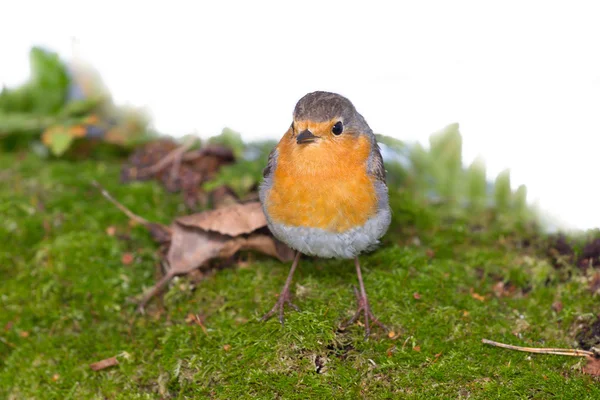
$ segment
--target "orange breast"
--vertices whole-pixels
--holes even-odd
[[[272,220],[286,225],[312,227],[340,233],[363,224],[376,213],[377,201],[372,177],[367,174],[366,165],[370,152],[370,143],[367,137],[340,136],[337,140],[321,140],[317,143],[298,145],[287,133],[277,147],[278,151],[277,167],[273,177],[273,185],[268,194],[266,208]]]

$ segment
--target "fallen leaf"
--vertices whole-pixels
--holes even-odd
[[[210,260],[216,258],[229,258],[240,250],[255,250],[275,257],[283,261],[291,261],[293,257],[293,252],[290,248],[276,240],[270,235],[259,233],[255,231],[266,227],[266,220],[259,201],[245,204],[236,204],[218,209],[177,218],[171,227],[171,243],[166,256],[168,267],[167,273],[144,297],[140,303],[140,309],[175,276],[189,273],[194,270],[203,266]]]
[[[288,262],[293,260],[294,255],[294,251],[286,245],[281,242],[270,235],[257,233],[254,233],[242,241],[243,237],[236,240],[240,241],[240,250],[255,250],[267,255],[273,256],[283,262]]]
[[[239,199],[235,192],[228,186],[223,185],[218,187],[210,192],[210,198],[213,208],[219,208],[239,203]]]
[[[560,313],[562,311],[563,307],[563,303],[559,301],[557,301],[552,304],[552,308],[555,312]]]
[[[419,300],[417,299],[421,299],[421,295],[417,292],[413,293],[413,298]]]
[[[414,346],[413,349],[413,351],[418,352],[422,351],[421,350],[420,346]]]
[[[134,261],[134,257],[132,253],[127,252],[122,255],[121,260],[124,265],[129,265]]]
[[[147,223],[146,227],[155,241],[160,244],[168,244],[171,240],[172,233],[170,229],[160,224],[154,223]]]
[[[29,332],[25,331],[20,331],[19,334],[20,337],[24,338],[28,338],[30,336]]]
[[[590,375],[595,376],[600,376],[600,359],[595,357],[589,356],[587,358],[586,356],[587,362],[587,363],[583,368],[583,372]]]
[[[201,188],[203,183],[213,178],[222,166],[233,163],[235,159],[233,152],[230,148],[218,145],[209,145],[203,148],[195,150],[189,150],[198,142],[197,138],[191,137],[184,144],[180,145],[170,140],[160,140],[149,143],[139,148],[129,157],[128,161],[123,167],[121,173],[122,182],[153,179],[160,181],[166,189],[172,192],[183,192],[185,204],[192,209],[203,202],[206,195]]]
[[[252,232],[267,225],[266,217],[263,212],[260,202],[252,202],[243,204],[236,204],[218,209],[182,217],[176,219],[177,223],[186,227],[199,228],[206,231],[218,232],[224,235],[235,236]]]
[[[55,382],[59,380],[58,379],[60,378],[60,375],[59,374],[55,374],[52,376],[52,380]]]
[[[118,360],[114,357],[111,357],[106,359],[90,364],[90,368],[95,371],[97,371],[105,369],[119,364]]]
[[[470,293],[472,297],[473,298],[480,301],[485,301],[485,297],[475,292],[473,288],[470,288]]]
[[[138,310],[142,311],[146,303],[176,276],[190,273],[203,266],[210,260],[216,258],[229,259],[240,250],[254,250],[277,258],[282,261],[292,261],[294,253],[289,247],[276,239],[268,232],[266,219],[260,202],[251,202],[227,206],[214,210],[207,211],[177,218],[169,227],[150,222],[132,212],[114,198],[96,182],[92,182],[105,197],[130,218],[130,223],[142,224],[161,245],[161,251],[164,255],[163,270],[165,274],[141,299]],[[134,261],[133,253],[125,253],[122,257],[123,264],[128,265]]]
[[[231,350],[231,345],[227,344],[226,343],[223,347],[224,351],[228,352],[229,351]]]
[[[114,236],[116,233],[116,228],[114,226],[110,226],[106,228],[106,234],[110,236]]]
[[[207,261],[218,256],[225,247],[230,238],[224,235],[213,232],[208,232],[198,229],[186,226],[175,222],[172,227],[172,232],[171,245],[167,254],[167,259],[169,267],[169,273],[176,275],[185,274],[202,265]]]

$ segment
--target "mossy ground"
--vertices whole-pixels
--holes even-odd
[[[380,250],[361,257],[368,294],[375,314],[397,332],[393,339],[380,332],[365,343],[361,326],[354,326],[342,333],[335,330],[340,322],[351,315],[356,307],[351,288],[357,282],[352,262],[303,258],[293,284],[300,312],[288,312],[283,328],[275,318],[263,324],[257,319],[272,306],[288,272],[289,265],[258,255],[243,254],[243,267],[221,269],[193,286],[186,277],[176,280],[162,300],[153,300],[144,316],[136,314],[128,299],[154,284],[158,259],[157,247],[142,226],[129,226],[127,219],[90,186],[95,178],[134,212],[151,220],[168,224],[174,216],[186,213],[177,194],[168,194],[156,183],[119,184],[119,161],[43,161],[32,155],[0,154],[0,398],[20,399],[27,398],[83,399],[92,398],[435,398],[600,398],[600,385],[580,370],[582,359],[514,352],[481,345],[482,338],[525,346],[574,347],[571,328],[576,318],[596,311],[595,302],[579,272],[567,280],[512,233],[497,231],[492,225],[474,230],[470,219],[461,215],[448,219],[442,209],[412,201],[403,192],[393,189],[394,222]],[[94,373],[88,364],[115,355],[120,365]],[[505,297],[496,297],[493,288],[500,281],[510,282],[516,289]],[[185,320],[189,312],[203,316],[206,330]],[[124,252],[134,253],[134,262],[126,266],[120,260]],[[105,233],[108,226],[117,227],[116,237]],[[561,301],[564,309],[557,313],[551,304]],[[318,374],[316,364],[325,364]]]

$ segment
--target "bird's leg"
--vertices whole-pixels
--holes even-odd
[[[299,308],[291,302],[290,297],[290,287],[294,272],[299,262],[300,257],[301,253],[297,251],[292,265],[286,281],[277,301],[270,311],[265,314],[262,318],[262,321],[266,321],[278,311],[279,319],[280,322],[283,326],[284,320],[283,316],[285,303],[287,304],[295,310],[299,312]]]
[[[387,332],[387,327],[380,322],[372,313],[369,305],[367,295],[365,289],[358,257],[355,257],[355,265],[360,287],[360,293],[354,286],[353,288],[357,300],[358,306],[357,310],[353,317],[349,321],[342,325],[342,329],[352,324],[360,317],[361,313],[364,313],[365,339],[368,339],[370,332],[370,321],[379,326]]]

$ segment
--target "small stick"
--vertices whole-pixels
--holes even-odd
[[[169,227],[159,224],[150,222],[142,217],[135,214],[130,210],[119,202],[104,188],[95,180],[91,182],[93,186],[100,190],[102,195],[114,205],[127,216],[132,220],[144,226],[152,232],[152,228],[158,226],[166,232],[171,234],[171,230]]]
[[[173,272],[173,270],[169,270],[154,286],[145,293],[140,301],[139,301],[137,310],[141,314],[143,314],[145,310],[145,307],[150,300],[164,287],[178,274]]]
[[[559,355],[572,356],[591,357],[595,357],[595,353],[590,351],[574,349],[546,348],[539,348],[516,346],[493,341],[486,339],[482,339],[482,343],[494,346],[508,349],[513,350],[541,354],[548,354]]]
[[[180,146],[170,152],[157,163],[149,167],[143,169],[144,174],[147,173],[150,175],[154,174],[160,171],[173,162],[181,159],[186,152],[196,143],[197,139],[196,137],[190,137]]]
[[[152,224],[142,217],[135,214],[130,210],[119,202],[104,188],[95,180],[91,182],[93,186],[100,190],[102,195],[114,205],[121,211],[131,219],[145,226]]]

